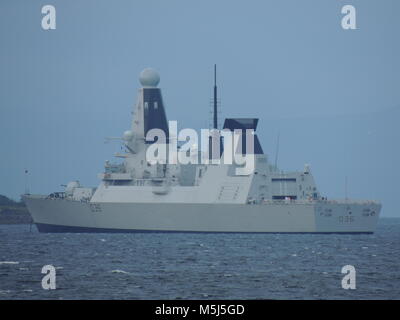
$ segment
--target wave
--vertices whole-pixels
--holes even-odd
[[[116,269],[118,270],[113,270],[109,272],[114,273],[119,273],[126,274],[130,274],[130,273],[123,270],[122,270]]]

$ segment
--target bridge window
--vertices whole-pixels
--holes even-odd
[[[289,199],[296,200],[297,198],[297,196],[295,195],[275,195],[277,196],[273,196],[272,199],[275,200],[285,200],[287,198],[291,198]]]
[[[272,182],[296,182],[296,178],[272,178]]]

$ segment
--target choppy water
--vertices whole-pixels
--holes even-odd
[[[0,299],[400,299],[400,219],[382,218],[379,223],[377,231],[374,235],[334,235],[242,234],[39,234],[33,226],[31,233],[28,225],[0,225]],[[48,263],[56,267],[56,290],[44,290],[41,286],[41,268]],[[341,286],[341,268],[348,264],[356,266],[356,290],[344,290]]]

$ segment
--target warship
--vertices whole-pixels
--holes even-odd
[[[133,109],[131,126],[120,139],[125,152],[114,154],[119,160],[113,163],[106,160],[104,171],[98,175],[101,181],[97,188],[81,186],[78,180],[66,184],[64,192],[54,192],[49,195],[23,194],[22,198],[26,205],[39,232],[156,232],[287,233],[374,233],[382,206],[379,202],[370,200],[331,200],[321,194],[316,185],[309,165],[305,165],[303,171],[285,172],[269,161],[255,132],[258,122],[257,118],[225,118],[222,132],[252,132],[252,148],[246,149],[247,139],[242,138],[239,150],[243,155],[252,155],[253,169],[248,172],[237,174],[242,164],[213,161],[222,158],[227,149],[221,138],[213,139],[210,135],[209,152],[199,151],[195,155],[211,161],[194,161],[187,163],[150,161],[146,155],[156,142],[146,139],[149,132],[156,129],[165,132],[165,140],[161,141],[168,149],[177,140],[167,120],[159,82],[161,77],[154,69],[146,68],[141,73],[139,79],[141,86],[138,90],[138,97]],[[215,72],[214,89],[213,130],[218,133],[217,88]]]

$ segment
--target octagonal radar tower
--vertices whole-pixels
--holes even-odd
[[[150,68],[146,68],[140,73],[139,80],[141,84],[144,88],[156,88],[160,80],[160,78],[159,73],[154,69]]]
[[[168,141],[169,131],[168,124],[162,98],[161,89],[157,87],[160,80],[160,75],[154,68],[146,68],[139,74],[139,80],[141,87],[138,92],[138,99],[135,107],[134,108],[134,115],[130,132],[131,131],[136,138],[144,139],[149,131],[153,129],[161,129],[165,134]],[[145,141],[145,144],[151,144],[151,141]]]

